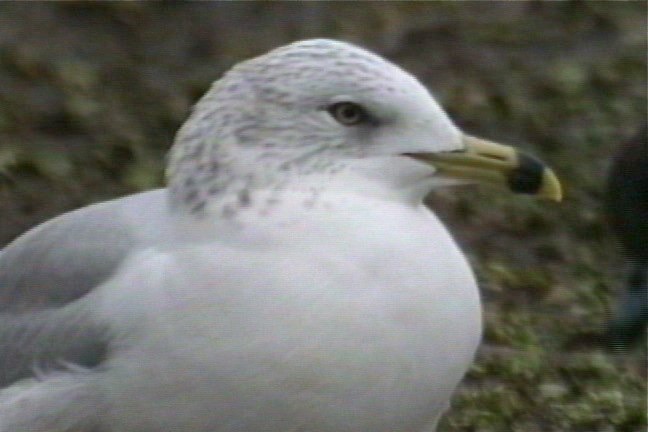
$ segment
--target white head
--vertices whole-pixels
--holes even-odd
[[[406,188],[409,180],[407,169],[420,175],[423,168],[429,183],[435,169],[403,155],[445,153],[466,148],[462,135],[429,93],[413,76],[380,57],[348,43],[318,39],[293,43],[237,65],[220,79],[199,102],[177,135],[169,160],[168,175],[172,205],[195,213],[201,213],[208,207],[230,212],[247,204],[256,190],[288,188],[310,183],[325,189],[330,180],[353,171],[356,176],[366,167],[366,179],[378,183],[384,188]],[[397,169],[384,169],[392,160]]]

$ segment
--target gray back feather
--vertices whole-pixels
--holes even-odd
[[[89,368],[97,366],[105,357],[109,340],[107,328],[92,321],[88,315],[75,304],[70,307],[45,310],[19,314],[0,313],[0,388],[24,378],[33,376],[40,371],[45,372],[64,368],[70,365],[80,366]]]
[[[100,364],[106,355],[109,343],[109,329],[95,322],[83,305],[84,296],[111,276],[132,250],[154,242],[158,232],[162,231],[168,215],[165,190],[160,189],[86,207],[57,217],[36,227],[9,244],[0,254],[0,388],[21,379],[36,375],[39,369],[45,372],[73,365],[91,368]]]
[[[164,190],[157,190],[90,206],[59,216],[36,227],[9,244],[0,255],[0,312],[20,312],[60,306],[80,298],[109,277],[133,248],[154,241],[158,225],[166,216],[166,201]]]

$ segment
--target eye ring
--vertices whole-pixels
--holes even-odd
[[[345,126],[351,126],[359,124],[365,121],[368,117],[366,112],[362,106],[352,102],[339,102],[331,105],[327,110],[336,121]]]

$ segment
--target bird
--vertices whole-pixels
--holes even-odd
[[[621,144],[615,153],[607,178],[606,205],[608,221],[622,246],[627,266],[626,288],[617,301],[617,311],[608,324],[606,339],[610,347],[623,349],[638,341],[645,332],[648,321],[648,124],[644,124],[632,138]]]
[[[435,188],[479,181],[504,190],[560,201],[562,188],[556,174],[536,158],[507,146],[462,133],[418,79],[375,53],[341,40],[314,39],[294,42],[235,65],[212,85],[177,132],[167,162],[167,187],[85,207],[54,218],[18,237],[0,252],[0,432],[160,432],[164,431],[195,432],[433,432],[455,389],[472,362],[481,337],[481,308],[477,283],[466,258],[438,218],[422,201]]]

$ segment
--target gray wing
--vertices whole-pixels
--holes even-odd
[[[32,229],[5,247],[0,255],[0,312],[18,312],[62,305],[81,297],[109,277],[132,249],[154,241],[161,224],[165,224],[167,219],[167,209],[164,189],[159,189],[93,205],[61,215]]]
[[[168,217],[165,191],[160,189],[86,207],[57,217],[36,227],[9,244],[0,254],[0,388],[23,378],[33,376],[37,369],[45,370],[67,364],[94,367],[103,361],[110,339],[108,329],[101,323],[94,321],[83,300],[84,295],[110,277],[131,250],[152,244],[167,223]]]
[[[56,308],[18,314],[0,313],[0,389],[21,379],[33,376],[40,371],[45,373],[49,371],[68,367],[72,365],[90,368],[97,366],[104,360],[110,343],[110,335],[108,327],[94,320],[92,316],[76,304],[71,304],[70,307]]]

